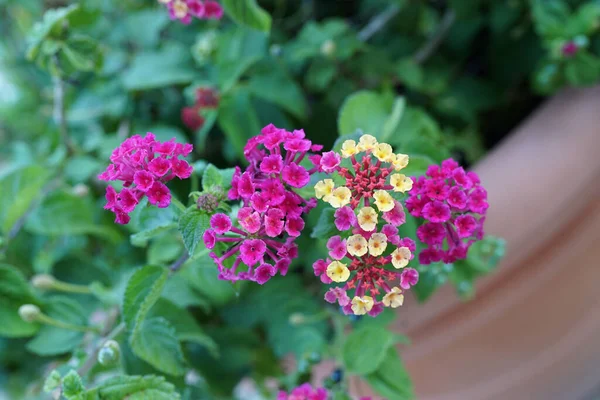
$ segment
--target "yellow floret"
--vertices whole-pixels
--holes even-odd
[[[332,193],[330,197],[327,201],[335,208],[339,208],[344,206],[350,202],[351,198],[351,191],[346,187],[342,186],[335,189]]]
[[[331,198],[334,188],[334,184],[333,180],[329,179],[318,181],[314,188],[316,197],[319,199],[323,198],[324,201],[329,202]]]
[[[412,255],[410,251],[407,247],[399,247],[391,254],[393,266],[397,269],[404,268],[408,263]]]
[[[396,154],[392,162],[393,165],[395,170],[398,171],[404,168],[408,165],[409,161],[409,156],[404,154]]]
[[[378,256],[382,254],[385,250],[387,246],[387,236],[382,233],[375,233],[370,237],[368,242],[369,252],[372,256]]]
[[[347,140],[342,143],[341,153],[344,158],[348,158],[358,153],[359,151],[357,147],[356,142],[353,140]]]
[[[355,315],[363,315],[369,312],[373,307],[374,303],[373,298],[369,296],[365,296],[361,297],[355,296],[352,300],[351,304],[351,308]]]
[[[403,305],[404,297],[401,289],[397,287],[393,287],[390,292],[387,293],[382,299],[383,304],[387,307],[395,308],[399,307]]]
[[[381,212],[386,212],[391,210],[395,207],[394,200],[392,197],[387,191],[383,190],[378,190],[374,192],[373,197],[375,200],[375,204]]]
[[[367,134],[360,136],[359,142],[357,147],[359,151],[363,152],[361,151],[373,150],[378,143],[376,138],[374,136]]]
[[[364,230],[369,232],[375,230],[378,220],[378,216],[376,211],[371,207],[363,207],[359,212],[357,217],[360,227]]]
[[[412,190],[413,183],[412,178],[408,177],[403,174],[392,174],[390,177],[390,183],[393,187],[395,192],[404,192]]]
[[[367,253],[368,249],[368,242],[361,234],[356,234],[349,237],[346,243],[347,249],[349,254],[360,257]]]
[[[327,276],[334,282],[343,282],[347,281],[350,275],[350,272],[346,265],[338,261],[332,261],[328,266],[326,272]]]
[[[392,146],[386,143],[378,143],[373,151],[373,155],[379,160],[383,162],[390,162],[394,160],[395,156],[393,152]]]

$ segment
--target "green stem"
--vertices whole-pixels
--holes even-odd
[[[52,289],[59,291],[70,293],[85,294],[91,294],[92,292],[89,286],[74,284],[69,283],[60,281],[54,281],[52,285]]]
[[[102,331],[98,327],[88,326],[83,326],[72,324],[57,320],[44,314],[41,314],[36,317],[35,321],[40,323],[60,328],[74,331],[85,332],[90,332],[99,333]]]
[[[185,212],[187,209],[187,207],[179,200],[175,197],[172,197],[172,202],[180,211]]]

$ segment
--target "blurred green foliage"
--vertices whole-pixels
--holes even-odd
[[[76,2],[57,0],[0,0],[0,328],[0,393],[16,399],[47,399],[43,391],[61,391],[66,399],[225,399],[243,377],[252,377],[265,393],[264,378],[286,376],[281,361],[290,352],[299,360],[297,372],[287,377],[289,385],[303,381],[314,356],[336,357],[348,373],[362,374],[373,388],[388,399],[412,399],[414,391],[394,345],[397,338],[375,323],[351,322],[321,300],[323,288],[312,274],[311,262],[322,256],[332,227],[331,211],[314,210],[299,244],[303,250],[286,277],[273,279],[266,287],[220,281],[201,239],[210,217],[194,205],[200,195],[226,193],[234,165],[241,163],[245,141],[269,123],[289,129],[304,128],[309,138],[328,147],[361,129],[411,156],[408,174],[422,174],[428,165],[452,156],[469,165],[477,160],[540,103],[541,97],[567,86],[590,86],[600,80],[600,2],[569,0],[345,0],[222,0],[226,17],[220,21],[196,21],[187,26],[169,20],[166,10],[159,2],[136,0],[88,0]],[[104,187],[94,178],[106,165],[111,151],[128,135],[152,131],[160,138],[195,143],[193,179],[171,185],[181,202],[164,209],[138,206],[129,225],[117,228],[103,206]],[[413,290],[422,302],[446,282],[452,282],[462,296],[472,297],[474,279],[493,270],[504,251],[503,241],[491,237],[473,246],[468,261],[420,267],[421,281]],[[88,364],[100,328],[116,325],[119,312],[125,322],[115,335],[122,347],[122,358],[116,365]],[[198,88],[211,89],[218,104],[193,110],[203,123],[192,129],[182,118],[182,109],[196,105]],[[37,305],[46,316],[82,330],[23,322],[17,311],[24,303]],[[36,274],[48,274],[71,285],[68,290],[33,288],[27,281]],[[414,237],[417,223],[410,215],[400,234]],[[183,253],[191,256],[175,274],[163,267],[177,263]],[[343,334],[349,324],[357,327],[349,337]],[[115,374],[108,381],[95,378]]]

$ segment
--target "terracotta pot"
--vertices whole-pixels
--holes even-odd
[[[600,87],[581,90],[566,90],[548,101],[475,168],[489,192],[490,206],[485,231],[507,239],[507,255],[496,273],[478,282],[476,298],[468,302],[461,302],[450,287],[445,287],[423,306],[414,301],[406,301],[394,326],[395,330],[408,334],[413,343],[401,350],[414,382],[419,400],[533,399],[556,400],[589,398],[600,385],[598,370],[600,366],[600,243]],[[354,394],[369,395],[368,387],[361,382],[352,382]]]

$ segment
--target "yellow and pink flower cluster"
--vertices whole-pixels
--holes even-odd
[[[321,159],[321,169],[333,175],[331,179],[320,180],[315,186],[315,195],[335,208],[335,226],[341,233],[330,238],[327,243],[329,258],[317,260],[313,265],[315,274],[326,284],[335,282],[343,285],[331,288],[324,297],[330,303],[338,303],[347,314],[361,315],[368,314],[374,316],[380,313],[384,306],[395,308],[403,304],[403,292],[418,282],[418,271],[406,267],[415,250],[415,244],[412,239],[399,237],[398,228],[406,221],[403,206],[391,193],[405,193],[412,188],[412,179],[399,172],[408,165],[409,157],[404,154],[395,154],[390,144],[380,143],[372,135],[363,135],[358,141],[346,140],[343,144],[340,153],[332,152],[324,153]],[[335,185],[336,175],[338,183],[345,181],[343,185]]]

